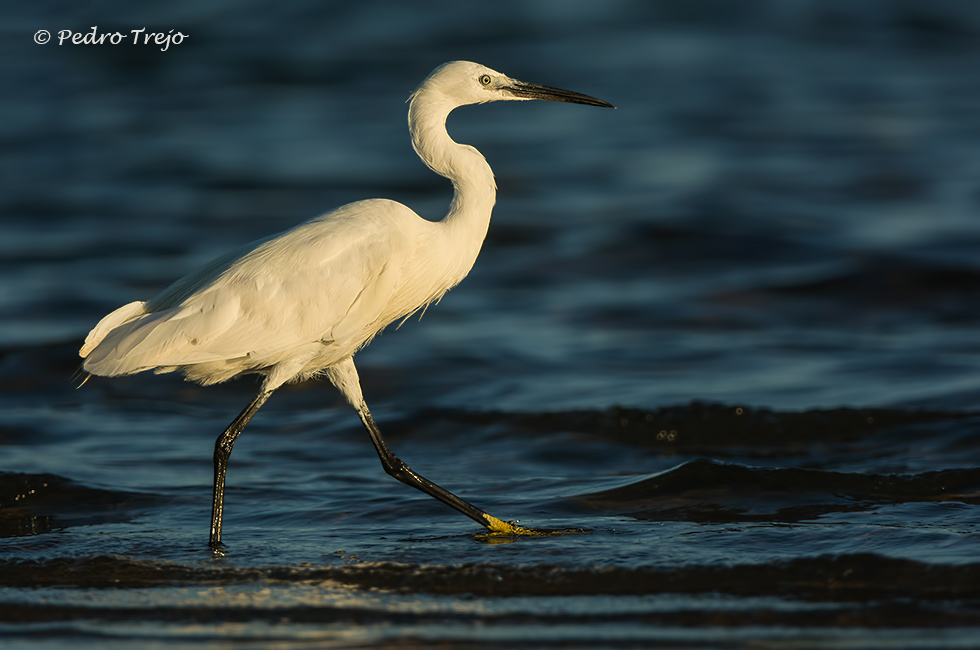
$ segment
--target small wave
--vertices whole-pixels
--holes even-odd
[[[81,485],[64,477],[51,474],[0,473],[0,538],[17,537],[35,535],[74,526],[125,521],[133,515],[134,508],[147,506],[153,498],[148,495],[99,489]]]
[[[980,469],[953,469],[906,475],[884,475],[849,473],[799,468],[771,468],[749,467],[706,460],[696,460],[630,484],[612,489],[575,497],[572,501],[581,509],[650,520],[799,522],[833,512],[861,510],[877,504],[929,501],[951,501],[980,505]]]
[[[866,319],[872,314],[899,312],[904,316],[925,317],[943,322],[976,322],[980,317],[977,307],[980,302],[980,272],[972,265],[954,265],[909,257],[866,255],[854,259],[816,277],[803,278],[795,282],[786,282],[718,294],[715,300],[720,304],[756,305],[768,308],[777,303],[787,313],[796,313],[819,321],[834,320],[851,321],[857,315]]]
[[[187,564],[112,555],[40,560],[0,560],[0,585],[13,588],[57,587],[134,589],[156,587],[227,585],[252,583],[271,584],[314,584],[333,583],[355,588],[392,590],[400,593],[463,594],[506,597],[529,596],[636,595],[672,593],[695,594],[721,593],[745,597],[779,593],[802,599],[872,600],[887,595],[893,598],[911,596],[926,600],[980,598],[980,564],[958,565],[932,564],[871,554],[852,555],[808,557],[767,563],[720,566],[565,566],[554,564],[521,565],[488,563],[433,565],[391,562],[348,564],[337,566],[281,566],[246,568],[215,563]]]
[[[411,417],[427,424],[447,420],[463,424],[475,423],[501,434],[521,437],[565,431],[595,436],[605,441],[664,452],[693,454],[724,458],[739,456],[762,458],[813,456],[813,448],[832,449],[850,455],[860,452],[874,438],[875,454],[880,455],[892,445],[899,444],[906,450],[909,436],[920,437],[922,428],[928,427],[931,440],[947,438],[950,446],[964,447],[964,435],[971,438],[970,448],[975,445],[980,416],[972,412],[892,408],[844,408],[785,411],[695,401],[687,404],[648,410],[619,407],[597,410],[575,410],[536,413],[474,412],[453,410],[425,411]],[[828,458],[827,452],[815,457]],[[951,458],[961,456],[951,451]]]

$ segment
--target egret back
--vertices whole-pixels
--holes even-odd
[[[97,326],[83,350],[87,372],[100,375],[122,375],[148,370],[167,371],[179,368],[201,383],[214,383],[244,372],[257,372],[303,360],[296,372],[312,373],[351,355],[386,325],[441,296],[453,282],[433,264],[438,225],[421,219],[402,204],[381,199],[352,203],[280,234],[244,247],[177,282],[145,305],[124,307],[109,315]]]

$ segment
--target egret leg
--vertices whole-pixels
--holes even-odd
[[[223,515],[225,476],[227,469],[227,464],[235,442],[247,424],[259,409],[271,395],[273,391],[263,389],[216,440],[214,454],[214,484],[211,528],[209,545],[213,550],[221,547],[221,538]]]
[[[356,409],[374,445],[386,473],[403,483],[419,490],[439,500],[484,526],[492,533],[515,535],[538,535],[544,533],[498,519],[432,482],[417,473],[395,455],[387,445],[370,413],[363,403]]]

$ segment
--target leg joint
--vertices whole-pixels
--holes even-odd
[[[386,473],[398,480],[402,482],[411,481],[415,478],[414,472],[401,460],[393,454],[389,456],[381,456],[382,465]]]

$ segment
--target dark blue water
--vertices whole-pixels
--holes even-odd
[[[980,648],[980,7],[956,2],[652,2],[340,3],[261,0],[247,3],[27,3],[2,9],[0,128],[0,643],[5,647],[218,647],[235,640],[256,647],[539,647]],[[146,299],[216,255],[352,200],[383,195],[438,220],[449,204],[451,188],[417,161],[407,137],[404,100],[432,67],[451,59],[473,59],[520,79],[583,91],[617,104],[616,111],[543,102],[460,108],[448,123],[454,139],[479,147],[497,174],[499,197],[487,242],[472,275],[423,316],[385,333],[357,356],[366,399],[393,449],[416,470],[502,518],[582,533],[519,539],[486,538],[471,521],[385,475],[356,417],[328,384],[309,383],[281,389],[260,412],[236,446],[229,470],[223,557],[206,549],[213,439],[255,394],[251,379],[203,389],[167,375],[73,381],[81,339],[101,316],[128,301]],[[180,32],[189,37],[171,46],[57,44],[59,29],[89,32]],[[33,42],[40,28],[55,35],[47,45]]]

